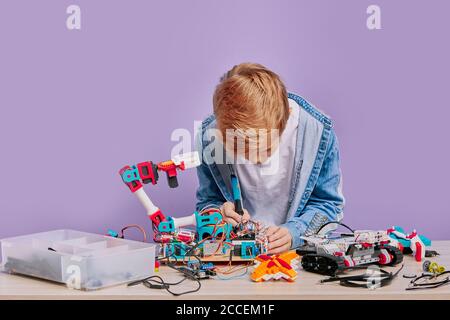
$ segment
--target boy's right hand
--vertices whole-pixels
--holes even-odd
[[[224,216],[227,222],[232,224],[233,228],[235,226],[242,221],[243,222],[249,221],[250,220],[250,216],[247,210],[243,209],[244,210],[244,214],[242,216],[235,212],[235,208],[234,203],[230,202],[226,202],[222,205],[221,212]]]

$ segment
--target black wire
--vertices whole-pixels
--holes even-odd
[[[317,234],[326,226],[330,224],[337,224],[346,228],[353,233],[355,232],[354,230],[345,224],[338,221],[330,221],[326,223],[321,226],[316,233]]]
[[[201,287],[201,283],[199,279],[195,276],[176,266],[178,260],[175,254],[175,250],[173,250],[171,254],[167,256],[161,258],[157,258],[157,261],[167,260],[166,265],[171,268],[183,274],[184,278],[177,282],[172,283],[164,281],[161,277],[156,275],[129,283],[128,286],[134,286],[139,284],[143,284],[145,286],[150,289],[164,289],[171,294],[175,296],[178,296],[199,291]],[[170,286],[179,285],[187,279],[194,281],[199,285],[194,289],[178,293],[170,290]],[[202,260],[196,255],[190,255],[197,259],[202,264]],[[182,248],[182,246],[174,242],[173,245]],[[171,262],[170,259],[171,258],[175,259],[175,262]],[[188,253],[192,251],[193,247],[188,251]],[[154,279],[160,279],[158,281]],[[156,282],[156,285],[152,284]]]
[[[378,279],[380,286],[385,286],[389,284],[399,273],[403,268],[403,264],[395,273],[386,271],[381,269],[379,269],[380,274],[376,277],[375,275],[369,275],[365,274],[352,276],[338,277],[336,276],[321,280],[320,282],[323,283],[329,282],[338,281],[340,285],[350,287],[367,287],[367,282],[369,280],[373,280]],[[357,282],[365,282],[366,284],[360,283]]]
[[[175,296],[179,296],[190,293],[194,293],[199,291],[201,287],[201,283],[199,280],[187,273],[185,273],[180,270],[177,270],[184,274],[185,278],[181,279],[180,281],[171,283],[164,281],[161,277],[156,275],[140,280],[129,283],[128,286],[132,286],[140,284],[144,284],[147,288],[154,289],[164,289],[171,294]],[[170,286],[180,285],[184,281],[189,278],[196,281],[198,285],[196,289],[189,290],[182,292],[175,292],[170,290]],[[156,283],[156,287],[154,284],[152,283]],[[160,280],[158,281],[154,279]]]
[[[198,247],[199,243],[198,242],[195,246],[191,246],[187,244],[184,244],[189,247],[191,248],[187,251],[185,253],[183,257],[183,261],[181,262],[185,263],[186,256],[188,256],[194,249]],[[199,256],[195,254],[191,254],[190,256],[196,258],[199,262],[201,265],[203,262]],[[170,258],[172,255],[175,260],[176,260],[175,265],[178,261],[178,260],[175,255],[175,251],[173,251],[172,254],[164,258]],[[177,246],[182,249],[184,248],[180,245],[176,243],[171,243],[175,246]],[[170,263],[169,259],[168,261],[168,265]]]
[[[147,278],[131,282],[132,283],[128,283],[128,286],[134,286],[142,283],[146,281],[153,281],[159,283],[155,280],[151,280],[155,278],[161,279],[160,280],[159,284],[173,285],[177,285],[183,282],[188,278],[185,277],[183,278],[179,281],[171,283],[167,282],[162,280],[160,276],[155,275],[153,276],[147,277]]]
[[[424,274],[410,281],[410,286],[405,289],[407,290],[428,289],[436,288],[444,285],[450,283],[450,278],[448,277],[443,280],[439,281],[430,282],[418,283],[416,282],[420,279],[424,279],[429,280],[434,278],[435,279],[444,275],[450,273],[450,271],[445,271],[445,272],[435,275],[428,275]]]

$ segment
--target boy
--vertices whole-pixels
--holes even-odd
[[[285,86],[276,74],[259,64],[243,63],[232,68],[221,80],[215,91],[213,99],[214,114],[203,121],[198,140],[202,163],[198,168],[199,187],[197,191],[197,210],[210,206],[220,206],[226,220],[234,225],[243,220],[261,221],[268,226],[269,254],[280,253],[297,247],[302,244],[301,236],[316,231],[324,222],[341,220],[343,215],[344,198],[342,192],[342,180],[339,162],[339,152],[337,139],[330,119],[312,106],[300,96],[286,92]],[[243,202],[244,212],[242,216],[235,212],[231,190],[230,175],[230,164],[239,178]]]

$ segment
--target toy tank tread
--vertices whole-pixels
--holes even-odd
[[[327,254],[307,254],[303,256],[303,257],[301,262],[302,266],[305,271],[312,272],[332,276],[341,271],[345,269],[344,260],[340,257]]]
[[[392,261],[387,265],[392,266],[399,264],[403,261],[403,254],[401,250],[393,246],[389,245],[384,245],[383,248],[387,250],[392,257]]]

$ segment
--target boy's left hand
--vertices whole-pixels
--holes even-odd
[[[268,249],[269,249],[268,254],[278,254],[289,250],[291,246],[292,242],[292,237],[288,229],[284,227],[271,226],[267,229],[266,234],[268,237],[269,244]]]

